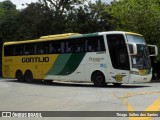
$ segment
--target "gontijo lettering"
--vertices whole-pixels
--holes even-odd
[[[49,57],[25,57],[23,58],[22,59],[22,63],[32,63],[45,62],[49,62]]]

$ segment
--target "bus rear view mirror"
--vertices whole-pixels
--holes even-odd
[[[137,53],[137,45],[134,43],[127,43],[127,44],[129,51],[129,55],[136,55]]]
[[[157,56],[158,54],[158,49],[156,45],[147,45],[148,47],[149,52],[149,56]]]

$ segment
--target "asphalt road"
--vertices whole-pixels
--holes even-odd
[[[94,87],[93,84],[87,83],[66,83],[54,82],[50,84],[45,84],[41,82],[31,83],[33,84],[25,83],[21,83],[14,80],[4,79],[0,79],[0,111],[160,111],[160,83],[148,83],[128,85],[123,85],[120,87],[115,87],[111,84],[105,87],[101,88]],[[159,120],[160,116],[158,117],[137,117],[132,117],[86,117],[63,117],[33,118],[38,120],[41,119],[72,120],[83,120],[81,119],[88,120],[145,120]],[[17,120],[22,118],[13,118]],[[5,118],[0,118],[1,119],[7,119]],[[28,119],[33,119],[32,117]]]

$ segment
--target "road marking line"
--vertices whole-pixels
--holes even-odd
[[[139,93],[127,93],[123,95],[125,96],[120,97],[114,94],[113,94],[116,98],[121,100],[122,103],[126,106],[128,111],[133,111],[134,112],[133,106],[127,102],[127,99],[130,97],[141,95],[145,95],[156,94],[160,94],[160,92],[141,92]],[[144,110],[144,112],[149,111],[159,111],[160,109],[160,98],[157,99],[150,105]],[[129,117],[129,120],[152,120],[153,117]]]

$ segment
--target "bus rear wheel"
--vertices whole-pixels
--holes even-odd
[[[19,82],[23,82],[24,81],[24,77],[22,71],[21,70],[17,70],[15,76],[15,77]]]
[[[92,76],[92,78],[91,78],[94,84],[94,86],[98,87],[102,87],[106,86],[105,79],[105,77],[103,73],[99,72],[95,72]]]
[[[25,73],[24,78],[26,82],[32,83],[33,81],[33,75],[31,71],[29,70],[28,69]]]

